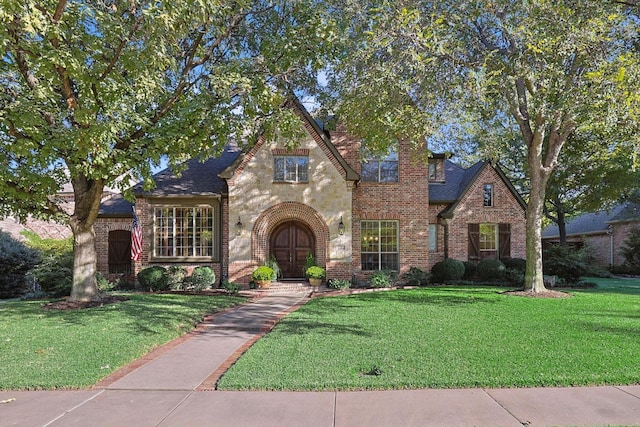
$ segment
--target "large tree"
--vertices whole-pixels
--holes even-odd
[[[258,132],[285,135],[296,132],[293,114],[280,108],[287,92],[299,85],[312,85],[331,47],[334,32],[330,19],[308,1],[262,0],[171,1],[121,0],[85,1],[46,0],[37,2],[6,0],[0,9],[0,85],[0,215],[11,212],[18,215],[55,216],[67,221],[74,235],[74,274],[71,300],[99,299],[95,278],[96,266],[94,223],[98,214],[104,186],[126,186],[131,179],[150,181],[152,167],[167,155],[172,166],[190,157],[216,154],[232,138],[248,140]],[[69,215],[55,195],[66,181],[73,185],[74,207]]]
[[[568,138],[579,130],[593,125],[614,134],[619,127],[636,127],[637,79],[637,56],[632,47],[636,37],[638,21],[625,15],[626,6],[610,1],[519,1],[507,0],[450,2],[415,0],[358,2],[345,0],[334,5],[347,24],[348,54],[333,68],[330,89],[339,102],[338,110],[351,130],[377,146],[396,138],[407,138],[420,145],[425,136],[431,143],[459,128],[487,130],[501,122],[516,128],[526,149],[526,159],[521,169],[526,172],[530,190],[526,215],[526,258],[525,289],[537,292],[544,291],[540,234],[548,179],[558,164],[564,146],[575,142]],[[482,142],[493,153],[502,153],[507,146],[498,139]]]

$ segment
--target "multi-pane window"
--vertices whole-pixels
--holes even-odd
[[[497,233],[498,231],[497,224],[485,224],[479,224],[479,251],[497,251]]]
[[[436,252],[437,252],[438,248],[438,225],[436,224],[429,224],[429,251]]]
[[[284,155],[276,155],[274,158],[274,181],[279,182],[308,182],[308,171],[309,161],[308,156]]]
[[[398,155],[395,148],[390,148],[388,153],[384,156],[380,157],[376,157],[364,152],[362,153],[361,174],[362,180],[366,182],[398,182]]]
[[[214,254],[214,210],[210,207],[155,207],[154,212],[154,257],[203,257],[211,258]]]
[[[483,189],[483,204],[485,207],[489,207],[493,206],[493,201],[494,195],[493,188],[493,184],[484,184]]]
[[[399,267],[398,232],[398,221],[361,221],[361,268],[366,271],[379,270],[392,270],[397,271]]]

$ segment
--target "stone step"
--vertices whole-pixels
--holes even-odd
[[[285,281],[287,282],[278,281],[273,283],[267,288],[253,289],[249,291],[255,294],[262,295],[271,295],[295,293],[305,293],[309,294],[315,291],[320,291],[315,287],[311,286],[308,282],[293,282]],[[318,288],[326,288],[324,285]]]

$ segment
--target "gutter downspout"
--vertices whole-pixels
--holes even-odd
[[[608,225],[607,232],[610,238],[610,267],[613,271],[614,267],[614,238],[613,227],[612,225]]]

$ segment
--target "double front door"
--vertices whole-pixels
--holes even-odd
[[[270,243],[270,253],[275,257],[282,272],[282,278],[305,278],[304,269],[308,254],[314,255],[314,249],[315,243],[314,236],[310,229],[305,225],[296,221],[291,221],[282,224],[275,229],[271,236]]]

